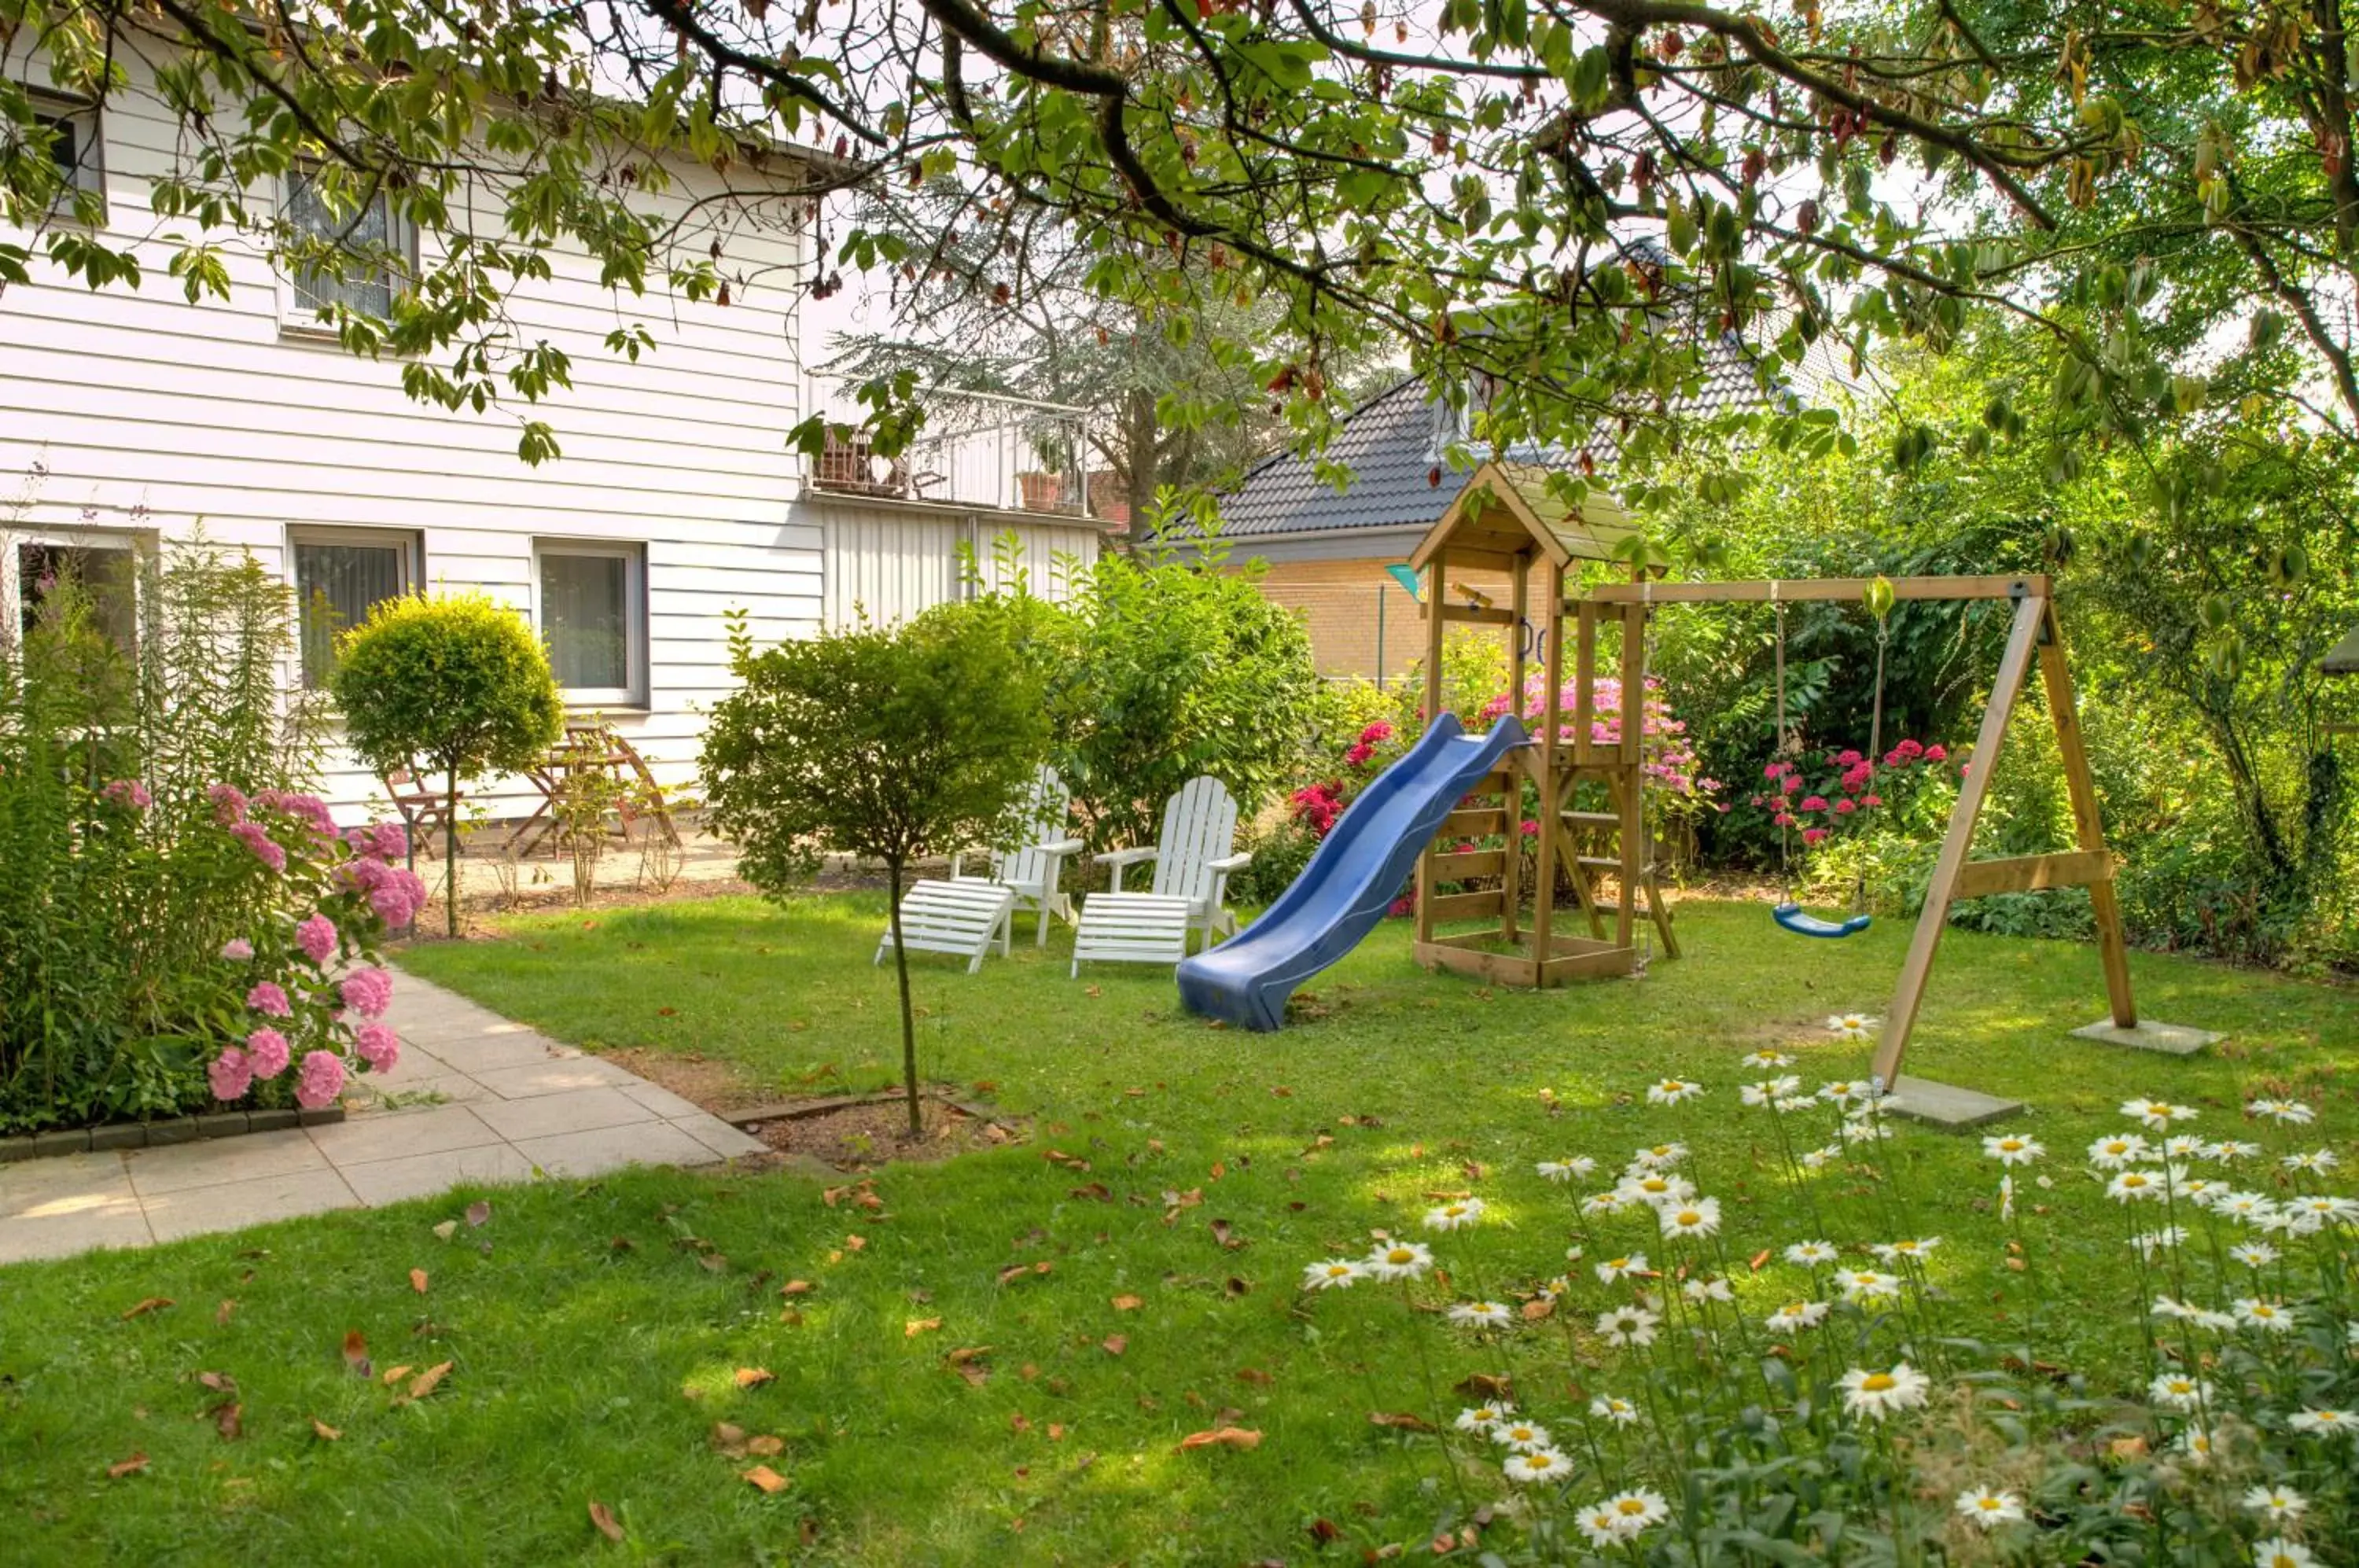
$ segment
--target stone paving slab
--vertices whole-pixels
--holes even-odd
[[[347,1094],[348,1117],[340,1123],[152,1149],[79,1154],[0,1165],[0,1264],[105,1248],[131,1247],[299,1215],[400,1202],[459,1186],[590,1176],[632,1164],[703,1165],[766,1151],[763,1144],[677,1094],[405,973],[387,1019],[404,1042],[395,1072],[362,1077]]]

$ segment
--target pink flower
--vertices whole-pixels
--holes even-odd
[[[1794,794],[1801,791],[1802,780],[1798,772],[1788,772],[1782,777],[1779,783],[1780,790],[1786,794]]]
[[[1789,812],[1778,811],[1773,818],[1773,824],[1782,828],[1790,827],[1795,824],[1796,820]]]
[[[1818,827],[1811,827],[1804,830],[1801,835],[1805,844],[1816,844],[1828,837],[1828,830]]]
[[[382,968],[363,968],[354,971],[342,981],[340,989],[344,1003],[362,1017],[371,1018],[381,1017],[390,1005],[393,988],[390,975]]]
[[[1937,745],[1923,748],[1921,755],[1926,761],[1933,763],[1945,761],[1948,755],[1944,746]]]
[[[287,862],[286,851],[267,835],[265,830],[250,821],[239,821],[230,826],[229,831],[259,860],[273,872],[284,872]]]
[[[1351,746],[1343,756],[1347,765],[1357,768],[1364,765],[1374,754],[1374,746],[1365,742],[1359,742]]]
[[[146,811],[153,803],[152,795],[143,784],[135,779],[116,779],[108,783],[101,792],[103,799],[112,804],[136,811]]]
[[[298,924],[295,934],[298,945],[314,964],[323,964],[337,951],[338,934],[334,922],[322,914],[317,912]]]
[[[1800,800],[1799,810],[1807,812],[1821,812],[1828,810],[1829,803],[1823,796],[1810,795]]]
[[[252,1010],[269,1016],[280,1018],[291,1017],[291,1006],[286,991],[275,982],[262,981],[251,987],[246,997],[246,1006]]]
[[[1388,914],[1395,918],[1406,917],[1415,912],[1415,900],[1413,893],[1396,898],[1388,908]]]
[[[1361,733],[1359,739],[1363,745],[1374,746],[1392,737],[1395,728],[1386,721],[1378,720],[1368,724]]]
[[[1836,756],[1834,760],[1838,767],[1848,768],[1854,767],[1863,761],[1862,754],[1854,749],[1846,749]]]
[[[254,1075],[266,1079],[274,1078],[286,1069],[290,1059],[291,1048],[286,1037],[275,1029],[266,1027],[255,1029],[247,1038],[245,1047]]]
[[[428,894],[423,880],[403,868],[392,868],[369,895],[371,906],[388,927],[408,925],[427,901]]]
[[[208,1077],[214,1096],[221,1101],[234,1101],[245,1095],[250,1087],[254,1075],[253,1065],[245,1051],[236,1047],[229,1047],[208,1065]]]
[[[1832,809],[1838,814],[1850,814],[1856,811],[1858,805],[1852,799],[1846,798],[1835,801]]]
[[[1526,837],[1532,837],[1537,835],[1539,830],[1539,824],[1536,820],[1527,819],[1520,823],[1522,835]]]
[[[355,1033],[355,1050],[374,1073],[384,1073],[391,1071],[398,1061],[399,1048],[398,1037],[391,1027],[382,1022],[370,1022],[361,1025]]]
[[[224,827],[244,822],[248,802],[245,795],[232,785],[223,783],[211,786],[206,793],[215,807],[216,822]]]
[[[1871,808],[1882,806],[1884,802],[1880,795],[1870,793],[1863,798],[1862,802],[1863,806]]]
[[[297,1092],[298,1105],[306,1109],[318,1109],[333,1103],[344,1085],[346,1073],[342,1062],[332,1051],[316,1050],[306,1053],[301,1064]]]
[[[1765,766],[1762,776],[1767,779],[1777,779],[1788,770],[1789,765],[1782,761],[1774,761]]]
[[[250,961],[254,957],[255,950],[251,942],[245,939],[238,938],[225,943],[220,953],[220,957],[225,961],[239,962]]]
[[[405,826],[399,822],[378,823],[370,831],[375,852],[379,856],[388,861],[404,858],[408,855],[408,842]]]

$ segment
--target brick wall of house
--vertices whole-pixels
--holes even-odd
[[[1314,658],[1321,675],[1398,678],[1421,659],[1427,633],[1419,607],[1386,571],[1386,559],[1285,562],[1270,565],[1261,582],[1263,594],[1273,603],[1303,612],[1310,630]],[[1508,603],[1508,587],[1503,574],[1452,571],[1449,580],[1489,593],[1501,606]]]

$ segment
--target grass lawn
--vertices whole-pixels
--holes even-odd
[[[1179,1013],[1169,972],[1103,966],[1069,982],[1061,941],[966,974],[920,961],[924,1068],[1033,1121],[1028,1143],[876,1175],[878,1213],[799,1176],[660,1173],[492,1191],[490,1223],[437,1236],[472,1193],[101,1258],[0,1269],[0,1497],[11,1563],[1129,1563],[1359,1562],[1361,1547],[1426,1541],[1453,1491],[1430,1440],[1369,1422],[1370,1411],[1448,1415],[1468,1372],[1515,1370],[1528,1409],[1569,1412],[1568,1354],[1610,1382],[1622,1354],[1540,1324],[1493,1346],[1403,1328],[1398,1297],[1371,1289],[1304,1299],[1296,1284],[1307,1261],[1367,1250],[1373,1228],[1411,1233],[1430,1203],[1471,1190],[1491,1206],[1483,1228],[1430,1239],[1465,1292],[1527,1287],[1560,1270],[1576,1223],[1567,1193],[1533,1175],[1535,1160],[1595,1155],[1601,1189],[1636,1145],[1684,1138],[1697,1180],[1725,1204],[1742,1300],[1756,1312],[1797,1292],[1800,1271],[1749,1254],[1821,1232],[1842,1243],[1940,1234],[1932,1276],[1965,1324],[2023,1310],[2027,1278],[2047,1281],[2036,1349],[2109,1391],[2138,1381],[2137,1276],[2119,1213],[2077,1162],[2091,1138],[2128,1128],[2117,1104],[2150,1093],[2201,1110],[2196,1131],[2249,1138],[2234,1107],[2262,1085],[2317,1100],[2304,1145],[2351,1149],[2359,1016],[2351,993],[2159,956],[2133,960],[2143,1010],[2234,1037],[2193,1060],[2129,1053],[2065,1038],[2104,1010],[2093,949],[1951,935],[1910,1066],[2025,1100],[2056,1187],[2024,1195],[2035,1269],[2011,1273],[1980,1139],[1904,1126],[1879,1162],[1789,1184],[1764,1113],[1737,1107],[1744,1051],[1790,1048],[1807,1085],[1864,1071],[1867,1048],[1828,1040],[1827,1013],[1883,1007],[1908,933],[1891,922],[1845,943],[1783,936],[1758,907],[1690,902],[1680,911],[1689,955],[1646,979],[1527,995],[1420,972],[1396,921],[1315,984],[1314,1017],[1273,1037],[1215,1029]],[[703,1056],[734,1069],[749,1096],[886,1083],[899,1058],[889,970],[870,968],[881,902],[845,895],[780,910],[741,898],[506,922],[503,940],[419,948],[404,965],[568,1040]],[[440,1388],[411,1402],[348,1369],[341,1345],[357,1329],[377,1369],[454,1363]],[[1711,1093],[1674,1110],[1647,1105],[1647,1083],[1667,1073],[1701,1079]],[[1183,1435],[1231,1424],[1262,1433],[1258,1448],[1178,1451]],[[1591,1252],[1658,1244],[1652,1219],[1605,1221]],[[716,1453],[714,1422],[781,1442],[772,1454]],[[1571,1296],[1583,1325],[1609,1295],[1582,1268]],[[592,1499],[619,1518],[622,1545],[592,1530]],[[757,1463],[787,1479],[775,1494],[739,1478]],[[1341,1532],[1323,1560],[1307,1527],[1323,1519]],[[979,1345],[977,1382],[945,1358]]]

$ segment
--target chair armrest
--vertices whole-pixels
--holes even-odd
[[[1085,842],[1076,839],[1067,839],[1045,844],[1036,846],[1041,853],[1059,857],[1067,857],[1083,851],[1086,847]]]
[[[1125,867],[1138,862],[1155,859],[1160,852],[1156,848],[1130,848],[1099,855],[1093,857],[1094,864]]]
[[[965,852],[958,852],[951,855],[949,861],[948,876],[954,880],[961,878],[962,863],[965,857]]]
[[[1246,866],[1254,856],[1251,851],[1240,853],[1207,863],[1208,870],[1225,875]]]

